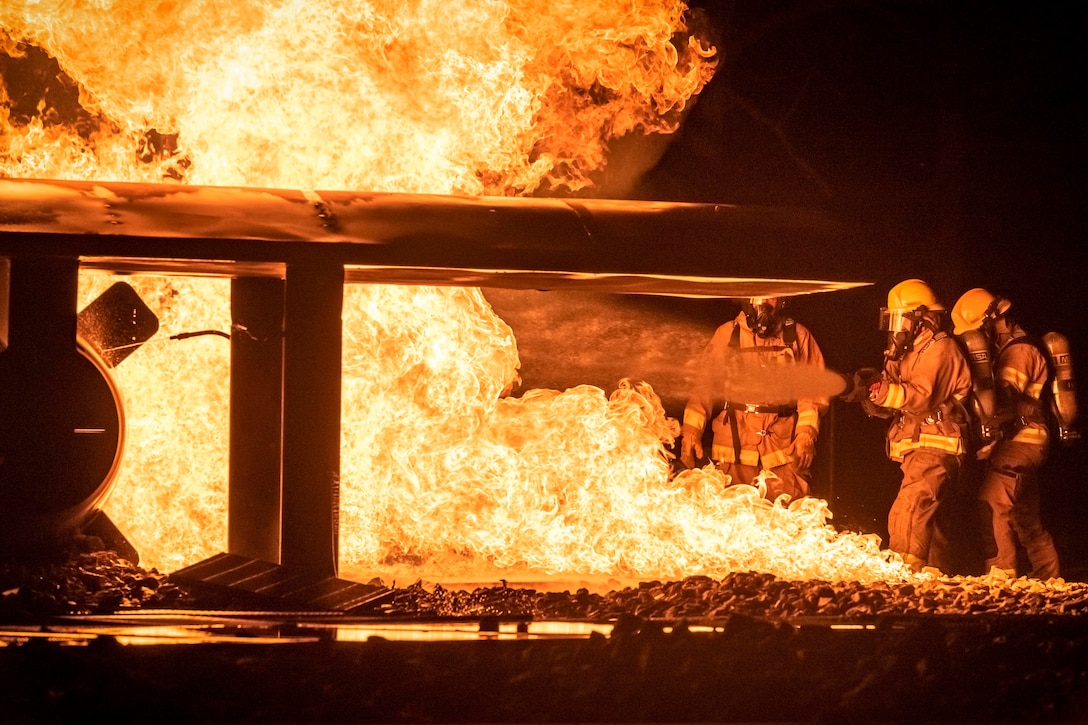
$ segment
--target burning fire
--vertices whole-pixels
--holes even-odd
[[[63,70],[61,90],[78,88],[80,106],[69,114],[43,104],[30,113],[0,94],[0,175],[22,177],[481,195],[518,195],[588,189],[607,160],[609,142],[628,134],[670,133],[714,71],[716,50],[689,32],[681,0],[402,2],[232,2],[53,4],[8,0],[0,8],[0,49],[17,58],[33,45],[49,53]],[[670,476],[668,446],[678,430],[648,383],[620,381],[610,394],[596,387],[516,392],[519,357],[513,334],[477,289],[355,285],[346,290],[344,316],[341,536],[341,568],[380,572],[405,567],[438,576],[531,573],[666,578],[754,569],[784,577],[874,580],[907,576],[901,562],[873,537],[834,532],[826,503],[815,499],[773,505],[748,486],[729,487],[713,469]],[[115,371],[126,400],[130,444],[107,512],[141,551],[142,563],[170,571],[225,549],[229,346],[220,335],[169,340],[177,332],[230,329],[228,280],[141,277],[128,279],[160,317],[160,332]],[[115,280],[107,274],[83,272],[80,293],[85,304]]]

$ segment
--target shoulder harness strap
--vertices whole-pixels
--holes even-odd
[[[740,326],[734,321],[732,330],[728,345],[731,348],[740,348]]]
[[[794,351],[795,356],[799,355],[799,349],[798,338],[795,319],[790,318],[786,318],[783,322],[782,332],[783,336],[783,343]]]

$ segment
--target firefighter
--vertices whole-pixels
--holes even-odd
[[[1031,576],[1042,579],[1059,577],[1059,560],[1053,539],[1041,522],[1038,471],[1047,458],[1049,446],[1048,428],[1042,397],[1049,373],[1047,358],[1022,327],[1009,316],[1010,301],[977,287],[964,293],[953,306],[952,317],[956,336],[980,329],[990,345],[993,381],[975,381],[993,386],[995,401],[993,419],[986,422],[995,439],[978,451],[986,464],[978,495],[984,515],[983,531],[986,570],[996,567],[1016,577],[1019,545],[1023,547],[1031,567]]]
[[[950,531],[939,507],[957,481],[966,450],[965,439],[967,421],[963,400],[971,391],[970,368],[955,338],[947,331],[946,311],[926,282],[911,278],[894,286],[888,293],[887,307],[881,309],[880,327],[888,336],[883,370],[864,369],[855,376],[856,385],[863,389],[862,405],[870,415],[890,419],[886,443],[888,456],[901,467],[901,484],[888,516],[889,548],[901,555],[905,563],[917,572],[927,566],[946,570],[952,554],[947,550]]]
[[[782,396],[767,393],[768,399],[735,399],[739,386],[727,387],[728,382],[769,372],[772,386],[774,368],[785,365],[808,365],[824,370],[823,355],[809,329],[784,314],[785,299],[774,297],[753,297],[744,302],[738,316],[717,328],[704,353],[701,366],[707,378],[689,400],[684,411],[681,433],[681,462],[690,469],[704,456],[703,439],[708,418],[712,429],[711,459],[733,484],[765,485],[764,497],[774,501],[784,494],[795,500],[808,495],[810,470],[814,461],[820,418],[828,404],[827,398],[802,398],[782,402]],[[761,393],[750,393],[752,397],[761,398]]]

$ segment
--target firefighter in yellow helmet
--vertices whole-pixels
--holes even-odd
[[[888,293],[887,307],[880,309],[880,328],[888,334],[883,371],[860,371],[855,382],[869,392],[861,399],[868,414],[892,419],[887,434],[887,454],[901,465],[901,486],[888,514],[889,548],[900,554],[909,566],[917,571],[926,566],[945,569],[950,556],[946,550],[948,533],[941,530],[940,505],[948,487],[956,484],[965,452],[966,416],[962,400],[971,392],[970,368],[956,340],[946,331],[946,312],[927,283],[918,279],[908,279],[894,286]]]
[[[758,485],[760,478],[765,484],[765,497],[773,501],[784,493],[792,499],[808,496],[810,469],[814,461],[820,418],[828,403],[827,398],[760,399],[761,391],[747,390],[748,395],[757,399],[737,399],[745,386],[737,381],[756,378],[764,371],[787,365],[808,365],[824,370],[824,357],[809,329],[784,314],[785,299],[773,297],[754,297],[746,300],[736,318],[718,327],[703,354],[702,369],[708,376],[692,395],[684,409],[680,461],[690,469],[704,456],[703,438],[708,420],[712,429],[711,461],[736,484]]]
[[[1009,316],[1010,302],[980,287],[964,292],[952,309],[953,333],[963,337],[976,330],[983,332],[992,360],[992,381],[975,381],[994,386],[995,400],[992,420],[987,422],[994,432],[995,441],[980,451],[980,457],[986,458],[986,469],[977,494],[985,515],[982,527],[986,568],[998,567],[1015,577],[1018,547],[1022,545],[1032,569],[1031,576],[1046,579],[1059,577],[1059,559],[1053,539],[1041,522],[1038,471],[1048,456],[1049,438],[1041,397],[1048,378],[1048,361],[1039,346],[1032,343],[1025,330]]]

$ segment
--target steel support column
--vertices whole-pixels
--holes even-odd
[[[26,520],[43,509],[60,510],[69,505],[72,492],[67,489],[68,472],[78,463],[76,453],[86,435],[77,422],[81,394],[75,372],[79,361],[76,344],[79,259],[70,256],[14,256],[3,265],[4,280],[0,285],[0,293],[6,297],[3,345],[0,354],[0,507],[8,514],[15,512],[16,525],[34,526]],[[33,531],[5,532],[3,536],[17,541],[34,539],[44,532]]]
[[[7,344],[21,359],[32,359],[36,366],[48,366],[60,364],[75,356],[79,260],[73,256],[15,256],[8,263]],[[48,371],[35,372],[37,378],[45,379]]]
[[[281,500],[281,452],[283,381],[284,282],[279,278],[232,278],[231,287],[231,356],[228,517],[228,552],[274,563],[279,561]]]
[[[311,572],[336,576],[338,563],[338,526],[339,510],[341,358],[344,269],[341,263],[318,260],[288,263],[286,268],[282,477],[282,512],[280,563],[305,569]]]

